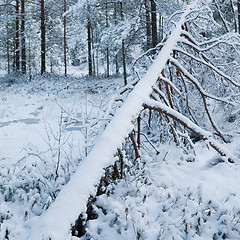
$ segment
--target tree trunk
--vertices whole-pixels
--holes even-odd
[[[114,2],[114,21],[115,27],[117,24],[117,4],[118,3]],[[116,75],[116,77],[119,73],[118,58],[116,53],[115,58],[115,63]]]
[[[8,74],[10,74],[10,58],[9,45],[9,39],[7,39],[7,64],[8,68],[7,66],[8,70]]]
[[[88,10],[88,21],[87,25],[88,41],[88,62],[89,68],[88,66],[89,70],[89,76],[93,76],[92,65],[92,55],[91,51],[92,53],[91,44],[91,28],[90,13],[90,7],[89,5],[87,6]]]
[[[96,76],[96,69],[95,58],[95,54],[94,41],[93,28],[91,25],[91,37],[92,51],[92,62],[93,72],[93,76]]]
[[[109,77],[110,76],[109,61],[109,49],[107,46],[106,51],[106,57],[107,69],[106,76]],[[106,28],[110,27],[109,26],[108,19],[108,5],[106,1]]]
[[[159,13],[159,41],[162,41],[163,37],[163,17],[161,13]]]
[[[238,15],[238,31],[240,35],[240,0],[237,1]]]
[[[150,14],[148,2],[147,0],[144,0],[144,5],[146,13],[145,14],[146,24],[146,28],[147,44],[147,49],[151,48],[151,29]]]
[[[123,38],[122,43],[122,56],[123,68],[124,84],[125,85],[127,85],[127,77],[126,68],[126,64],[125,49],[125,42]],[[121,17],[122,22],[124,18],[123,13],[123,4],[121,0],[120,4],[121,16]]]
[[[157,24],[156,9],[156,4],[155,0],[150,0],[151,2],[151,17],[152,33],[152,47],[155,47],[156,46],[158,41],[157,36]]]
[[[99,74],[99,52],[98,48],[96,48],[95,61],[95,74],[98,78]],[[99,33],[98,35],[98,30],[96,27],[95,32],[95,41],[98,45],[99,40],[98,39]]]
[[[29,81],[33,80],[32,79],[32,71],[31,56],[31,41],[29,38],[28,49],[28,67],[29,77]]]
[[[9,33],[9,24],[10,23],[6,22],[6,26],[7,36],[6,42],[7,58],[7,64],[8,74],[10,74],[10,48]],[[7,15],[9,15],[9,11],[7,7]],[[8,5],[8,0],[7,3]]]
[[[64,25],[64,71],[66,77],[67,75],[67,48],[66,33],[66,15],[64,15],[64,22],[63,21]],[[66,13],[66,0],[64,0],[64,14]]]
[[[16,28],[15,45],[15,61],[16,71],[19,71],[20,69],[20,57],[19,40],[19,0],[16,0]]]
[[[21,69],[23,74],[26,74],[26,49],[25,32],[25,0],[21,0],[21,59],[22,57],[21,62],[21,68],[23,69]]]
[[[46,38],[45,33],[46,35],[45,28],[45,13],[44,0],[41,0],[41,74],[45,73],[46,69]]]
[[[236,33],[238,32],[238,27],[236,15],[235,13],[233,0],[230,0],[231,8],[233,15],[234,28]]]

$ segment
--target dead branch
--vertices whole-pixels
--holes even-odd
[[[135,155],[136,159],[140,158],[140,155],[138,149],[137,144],[134,137],[133,133],[132,131],[129,135],[130,138],[133,144],[134,149],[135,153]]]
[[[228,81],[234,85],[234,86],[239,87],[240,87],[240,84],[235,81],[229,76],[227,75],[212,64],[208,61],[206,60],[208,60],[204,54],[201,54],[201,56],[205,59],[203,60],[201,59],[194,56],[195,55],[190,54],[182,49],[180,48],[174,48],[174,50],[183,54],[189,57],[197,62],[198,62],[206,66],[215,72]]]
[[[222,140],[226,143],[227,142],[224,137],[223,135],[215,124],[209,112],[206,101],[206,97],[209,97],[205,92],[201,86],[198,82],[198,80],[194,77],[180,64],[173,58],[171,58],[171,62],[173,59],[173,62],[172,62],[180,72],[194,84],[196,88],[199,92],[202,98],[204,105],[204,107],[210,122],[213,128],[217,133]]]
[[[145,108],[154,110],[158,112],[166,115],[173,119],[182,125],[186,128],[194,133],[198,136],[205,141],[207,141],[211,147],[217,151],[221,156],[226,157],[228,162],[232,163],[234,162],[232,156],[231,158],[231,154],[226,152],[226,149],[222,149],[224,148],[215,140],[213,138],[210,132],[204,130],[194,123],[189,119],[180,113],[161,103],[150,99],[142,106]]]
[[[184,78],[183,77],[182,73],[180,71],[179,73],[180,77],[183,83],[184,88],[185,90],[186,96],[185,101],[186,99],[186,106],[190,115],[193,120],[196,125],[197,123],[197,122],[191,111],[190,107],[189,106],[188,91],[186,83]]]

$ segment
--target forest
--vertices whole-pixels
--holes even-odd
[[[0,236],[0,240],[166,240],[240,239],[240,178],[240,0],[29,0],[0,0]]]

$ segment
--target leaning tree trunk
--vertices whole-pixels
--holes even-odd
[[[45,23],[45,13],[44,0],[41,0],[41,74],[43,74],[46,70],[46,38],[45,34],[46,36]]]
[[[138,83],[125,100],[121,107],[118,109],[113,118],[97,141],[87,158],[82,161],[79,167],[66,186],[62,188],[55,201],[45,213],[38,217],[38,223],[33,226],[27,240],[49,239],[58,240],[60,235],[70,239],[69,232],[72,225],[80,216],[86,216],[87,204],[90,196],[94,196],[97,190],[97,185],[102,177],[107,167],[114,164],[115,160],[115,155],[119,148],[132,131],[134,127],[134,123],[141,112],[145,107],[153,109],[170,117],[197,134],[205,140],[223,156],[227,156],[224,152],[228,150],[225,145],[222,153],[221,149],[221,145],[214,140],[211,133],[202,129],[198,125],[194,124],[191,120],[162,102],[158,102],[150,99],[153,89],[157,82],[165,66],[170,60],[175,61],[171,56],[173,51],[176,47],[177,43],[181,40],[184,33],[182,26],[191,17],[191,13],[196,11],[198,2],[196,0],[194,4],[190,5],[184,13],[162,48],[152,65]],[[168,79],[164,79],[181,95],[182,93]]]
[[[16,27],[15,44],[15,63],[16,71],[19,71],[20,69],[20,53],[19,44],[20,46],[19,41],[19,0],[16,0]]]
[[[25,0],[21,0],[21,59],[22,57],[21,62],[21,68],[23,69],[21,69],[23,74],[26,74],[26,49],[25,32]]]

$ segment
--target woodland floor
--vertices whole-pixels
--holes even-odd
[[[94,123],[102,113],[101,109],[105,106],[120,84],[121,79],[91,79],[72,77],[64,78],[50,76],[33,78],[31,82],[8,83],[5,78],[0,79],[0,235],[0,239],[25,239],[28,232],[28,224],[34,223],[34,217],[42,214],[48,207],[63,185],[67,182],[79,163],[90,150],[99,132],[104,129]],[[87,223],[86,234],[82,239],[150,239],[240,239],[240,210],[239,206],[240,192],[239,164],[240,154],[239,146],[240,138],[236,135],[227,148],[235,155],[237,161],[233,164],[221,162],[215,152],[207,148],[205,143],[201,141],[196,144],[196,156],[188,156],[172,144],[167,144],[158,146],[159,155],[142,152],[142,162],[131,164],[129,159],[125,159],[128,168],[123,179],[113,183],[108,186],[109,195],[104,194],[98,197],[94,208],[99,217]],[[61,167],[57,181],[55,175],[58,161]]]

